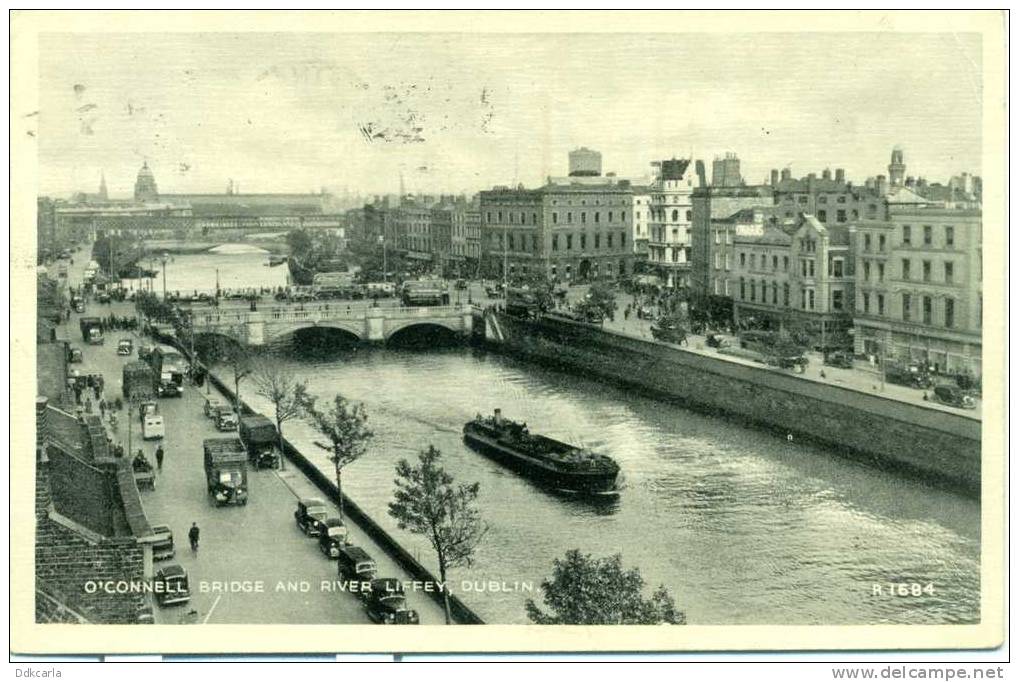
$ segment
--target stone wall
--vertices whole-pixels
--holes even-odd
[[[875,463],[919,472],[974,492],[980,491],[981,423],[975,419],[818,382],[768,368],[749,366],[605,331],[592,326],[547,318],[533,323],[500,314],[496,317],[504,340],[488,337],[495,346],[541,361],[590,373],[615,382],[661,394],[690,406],[726,414],[773,429],[823,442],[837,453],[867,458]]]

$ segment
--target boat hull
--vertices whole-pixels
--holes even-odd
[[[545,486],[559,490],[588,494],[611,494],[617,492],[616,488],[618,471],[606,472],[568,472],[556,469],[549,465],[505,445],[489,435],[472,428],[468,425],[464,430],[464,440],[471,448]]]

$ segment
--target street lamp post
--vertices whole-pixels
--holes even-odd
[[[167,300],[166,281],[166,271],[167,255],[165,252],[160,258],[162,269],[161,268],[162,278],[163,294],[163,298],[164,304]]]

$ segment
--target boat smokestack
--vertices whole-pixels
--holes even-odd
[[[494,411],[494,421],[496,425],[502,425],[502,414],[500,408],[496,408]]]

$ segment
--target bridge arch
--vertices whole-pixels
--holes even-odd
[[[391,325],[387,325],[384,335],[384,340],[388,342],[393,336],[404,331],[415,327],[428,328],[437,328],[445,330],[455,335],[459,335],[464,331],[458,320],[428,319],[409,319],[402,321],[393,321]]]
[[[305,329],[329,329],[341,331],[354,337],[359,341],[363,340],[364,336],[363,322],[358,320],[346,321],[333,320],[318,322],[306,321],[290,323],[266,324],[265,342],[267,343],[283,339]]]

